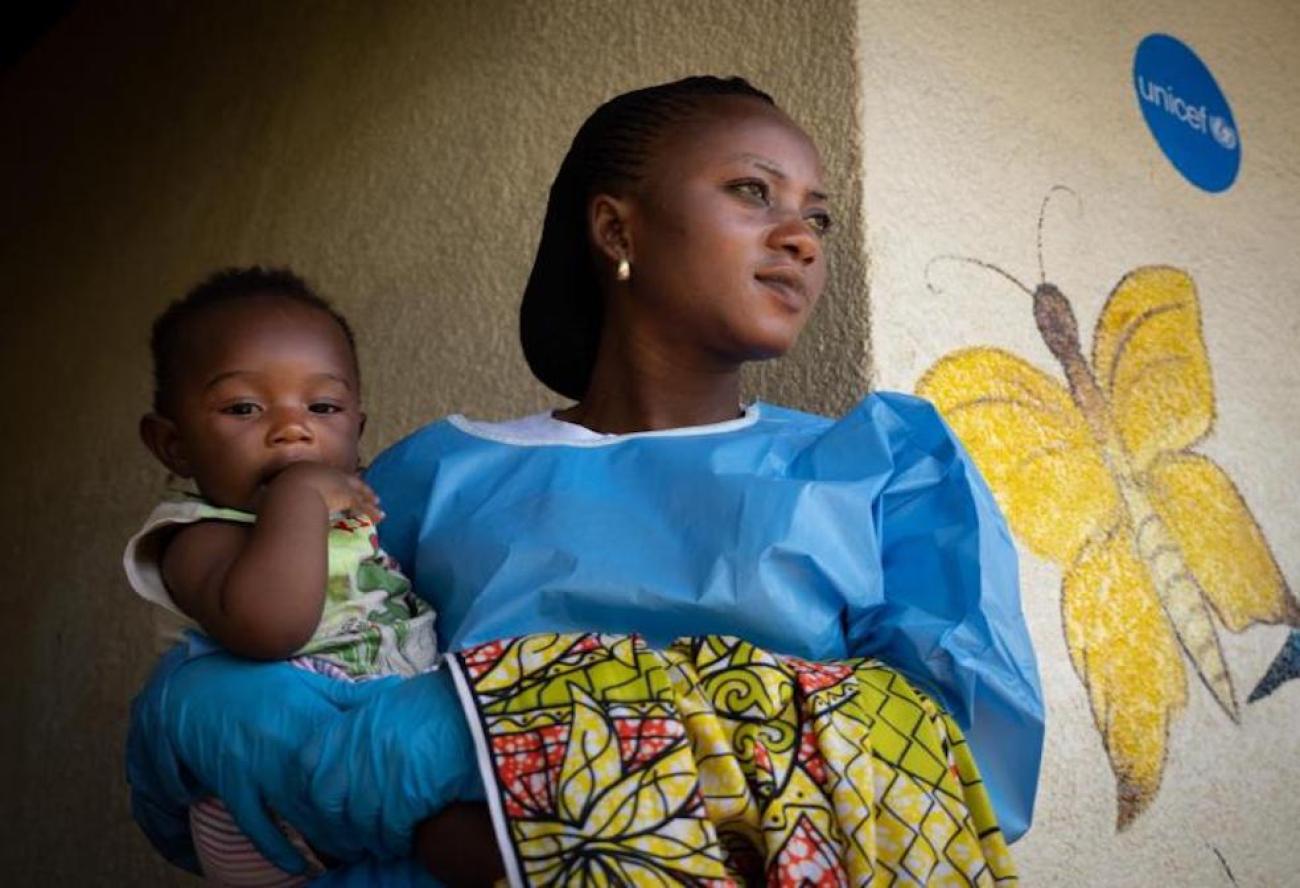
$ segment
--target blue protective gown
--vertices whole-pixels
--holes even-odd
[[[876,656],[939,697],[967,733],[1005,834],[1014,841],[1029,825],[1037,783],[1044,715],[1035,659],[1020,607],[1016,552],[1000,512],[970,459],[930,404],[909,396],[877,393],[838,421],[759,403],[746,420],[710,427],[612,437],[578,444],[520,444],[487,438],[452,418],[429,425],[383,453],[367,474],[388,515],[380,530],[383,545],[411,575],[416,590],[436,608],[439,640],[449,650],[504,637],[547,631],[638,632],[657,645],[681,635],[732,634],[777,652],[815,659]]]

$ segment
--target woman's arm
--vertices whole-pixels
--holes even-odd
[[[1007,838],[1014,841],[1028,828],[1033,808],[1042,745],[1044,712],[1035,656],[1021,610],[1016,549],[998,508],[972,461],[930,403],[905,395],[880,395],[869,402],[871,424],[885,433],[894,468],[875,505],[883,584],[883,603],[849,615],[848,635],[851,653],[876,655],[936,695],[965,731]]]
[[[376,497],[360,478],[318,463],[293,464],[271,479],[259,504],[257,522],[250,526],[222,521],[204,521],[179,529],[168,543],[162,558],[162,574],[174,603],[229,652],[256,659],[281,659],[290,656],[310,639],[320,621],[327,578],[327,537],[331,513],[352,510],[380,519]]]

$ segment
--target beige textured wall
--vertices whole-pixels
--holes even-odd
[[[1300,448],[1300,364],[1294,350],[1300,328],[1300,159],[1300,109],[1295,90],[1300,80],[1300,11],[1292,2],[1184,3],[1162,0],[1139,3],[1008,2],[900,4],[861,0],[859,18],[863,86],[865,195],[871,275],[874,381],[883,388],[910,390],[937,359],[967,345],[1003,347],[1059,379],[1062,372],[1035,328],[1028,297],[990,271],[948,263],[933,266],[929,289],[924,270],[938,254],[961,254],[997,264],[1033,286],[1038,282],[1035,227],[1041,202],[1052,185],[1065,184],[1079,194],[1082,212],[1067,194],[1054,198],[1042,233],[1045,274],[1073,302],[1087,355],[1094,323],[1111,290],[1129,270],[1167,263],[1189,272],[1197,286],[1217,405],[1213,431],[1192,449],[1215,460],[1235,482],[1293,587],[1300,578]],[[1023,551],[1025,609],[1039,655],[1049,713],[1048,740],[1036,825],[1016,850],[1026,885],[1285,885],[1299,881],[1300,681],[1292,681],[1258,703],[1243,705],[1240,726],[1233,724],[1194,675],[1187,679],[1188,706],[1171,720],[1162,786],[1148,809],[1124,832],[1116,831],[1116,786],[1081,680],[1071,665],[1063,629],[1060,568]],[[1231,103],[1242,138],[1243,166],[1232,190],[1208,195],[1185,182],[1160,152],[1142,120],[1131,83],[1133,54],[1143,35],[1169,32],[1191,45],[1212,70]],[[1283,643],[1285,628],[1259,625],[1239,634],[1218,630],[1241,703]],[[1111,605],[1123,614],[1133,605],[1115,586]],[[1156,684],[1155,673],[1134,678]]]
[[[552,399],[528,377],[515,340],[516,299],[528,272],[549,181],[578,122],[601,100],[624,89],[698,72],[736,72],[762,85],[809,128],[823,149],[842,220],[833,248],[834,277],[819,317],[797,354],[753,383],[767,399],[836,411],[864,388],[866,336],[853,59],[855,3],[843,0],[793,15],[781,0],[474,2],[86,2],[0,82],[4,216],[0,253],[0,375],[7,395],[5,456],[0,465],[4,498],[3,671],[3,871],[13,884],[160,884],[177,876],[154,858],[128,819],[120,756],[127,702],[151,661],[146,607],[133,601],[117,566],[121,546],[162,490],[163,476],[135,439],[135,422],[148,400],[147,324],[160,307],[213,267],[247,262],[290,263],[339,303],[358,327],[371,421],[366,443],[370,454],[423,422],[455,410],[492,418],[538,409]]]

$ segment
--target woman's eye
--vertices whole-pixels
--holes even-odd
[[[746,180],[734,183],[731,187],[733,191],[759,203],[766,204],[769,199],[769,190],[767,184],[759,180]]]
[[[808,224],[818,236],[823,236],[829,232],[833,226],[833,221],[830,215],[824,212],[819,212],[811,214],[807,218]]]
[[[333,414],[342,412],[343,408],[339,405],[326,402],[314,402],[309,407],[309,411],[318,414]]]
[[[248,416],[253,414],[259,409],[258,405],[252,402],[239,402],[220,408],[223,414],[239,416]]]

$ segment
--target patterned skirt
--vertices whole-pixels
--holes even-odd
[[[711,636],[680,640],[665,650],[650,650],[636,635],[550,634],[483,644],[449,658],[476,739],[496,831],[510,882],[515,885],[812,885],[1015,885],[1016,872],[968,746],[952,718],[893,669],[869,658],[817,663],[769,653],[734,638]]]

